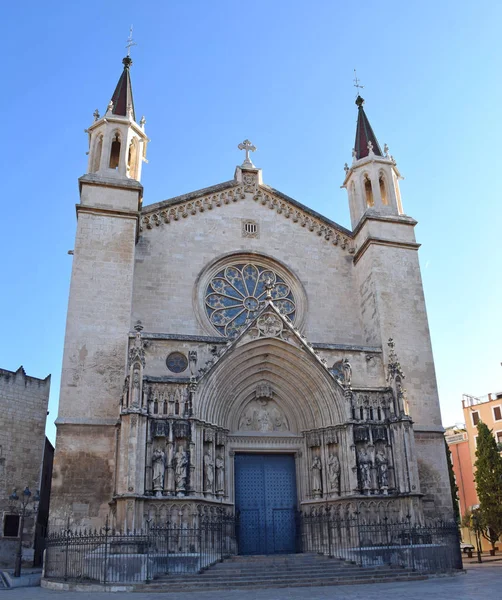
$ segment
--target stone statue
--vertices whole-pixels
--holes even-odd
[[[312,490],[315,496],[320,496],[322,493],[322,479],[321,475],[322,471],[322,464],[320,459],[318,456],[314,456],[311,468],[312,472]]]
[[[379,450],[376,455],[375,460],[377,467],[378,480],[379,488],[382,490],[387,490],[389,485],[388,480],[388,459],[383,450]]]
[[[216,473],[216,493],[223,493],[225,489],[225,469],[224,460],[223,456],[219,455],[215,459]]]
[[[344,357],[342,364],[343,373],[344,377],[344,381],[345,385],[349,386],[351,385],[352,375],[352,370],[351,365],[348,359]]]
[[[190,371],[192,377],[195,377],[197,373],[197,351],[195,350],[190,350],[188,354],[188,356]]]
[[[367,146],[368,150],[370,154],[373,153],[374,149],[373,151],[373,143],[370,141],[368,141]]]
[[[257,414],[257,418],[258,430],[264,432],[269,431],[273,429],[270,422],[270,417],[269,413],[267,409],[267,400],[261,399],[259,401],[260,407]]]
[[[204,469],[203,477],[204,485],[204,491],[211,492],[213,491],[214,475],[214,464],[211,455],[208,450],[204,455],[203,461]]]
[[[176,492],[182,495],[186,490],[186,484],[188,468],[188,455],[185,449],[180,445],[174,457],[175,467],[175,478]]]
[[[135,367],[133,372],[132,393],[132,406],[136,407],[140,407],[140,374],[139,369]]]
[[[154,491],[159,491],[163,490],[164,485],[165,463],[165,453],[161,448],[156,448],[153,453],[152,458],[152,467],[153,471],[152,478],[152,482]]]
[[[361,481],[362,489],[368,492],[371,488],[371,475],[372,461],[366,449],[362,448],[359,452],[358,458],[359,460],[359,472]]]
[[[340,491],[340,476],[341,472],[339,460],[336,454],[331,453],[328,458],[328,477],[330,489],[332,491],[336,491],[339,495]]]

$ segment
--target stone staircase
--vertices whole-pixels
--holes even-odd
[[[363,567],[341,560],[313,554],[289,554],[291,555],[236,556],[215,565],[200,574],[170,575],[163,576],[147,584],[134,587],[138,591],[163,591],[167,592],[196,591],[204,591],[224,589],[248,589],[294,587],[304,586],[309,587],[399,581],[408,581],[426,579],[426,575],[405,568],[385,566]]]

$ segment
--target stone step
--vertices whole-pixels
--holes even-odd
[[[281,579],[285,579],[289,580],[293,578],[298,579],[309,578],[307,579],[319,578],[317,579],[328,578],[356,577],[391,576],[404,574],[399,571],[387,571],[383,572],[375,570],[370,572],[356,572],[352,571],[332,572],[321,572],[309,573],[308,571],[300,572],[282,572],[275,574],[264,574],[260,573],[254,574],[245,573],[230,577],[226,575],[220,576],[208,576],[204,575],[192,577],[185,577],[184,580],[187,581],[225,582],[245,580],[259,580],[264,582]],[[161,580],[169,581],[169,577],[162,577]]]
[[[145,591],[158,592],[207,591],[225,589],[261,589],[295,587],[308,587],[363,584],[385,582],[391,582],[414,581],[427,579],[428,575],[410,572],[412,573],[375,574],[364,576],[362,573],[355,577],[298,578],[273,579],[265,582],[257,579],[233,580],[227,580],[220,582],[215,582],[204,580],[183,582],[183,579],[173,578],[169,581],[158,581],[134,587],[136,591]]]
[[[253,576],[277,576],[281,574],[287,575],[296,574],[318,574],[329,573],[336,575],[345,573],[350,574],[360,572],[382,572],[383,567],[371,567],[363,569],[357,566],[341,566],[333,567],[329,565],[327,566],[312,568],[305,567],[299,568],[269,568],[260,570],[252,569],[248,569],[208,570],[199,575],[194,576],[207,578],[220,577]],[[401,572],[401,569],[388,569],[388,572]]]

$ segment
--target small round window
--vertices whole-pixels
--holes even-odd
[[[179,352],[172,352],[167,356],[166,363],[167,367],[171,372],[176,373],[180,373],[186,370],[188,366],[188,362],[187,358],[183,353]]]

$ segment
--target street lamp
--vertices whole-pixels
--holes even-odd
[[[20,577],[21,572],[22,552],[22,541],[25,517],[30,514],[37,512],[37,504],[40,500],[39,491],[38,489],[33,496],[28,486],[27,485],[19,497],[15,488],[9,498],[12,501],[18,503],[18,513],[20,518],[19,529],[19,538],[15,561],[14,577]],[[32,507],[28,508],[30,503],[34,503]]]

